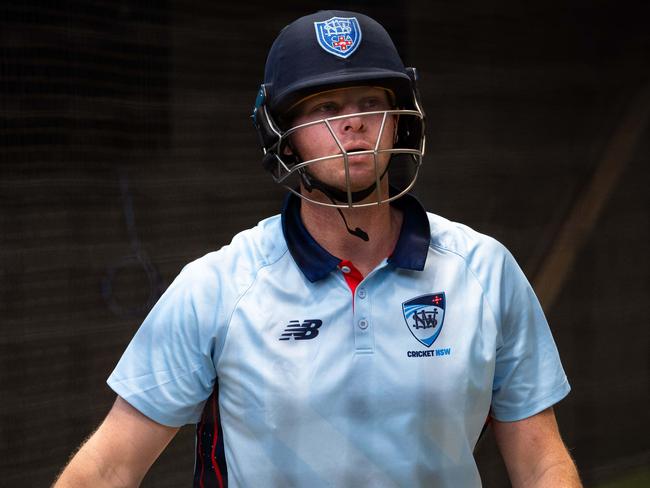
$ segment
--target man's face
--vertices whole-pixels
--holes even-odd
[[[304,99],[291,110],[292,118],[292,127],[335,117],[337,119],[317,123],[297,130],[290,135],[290,146],[284,150],[288,153],[295,152],[304,161],[350,152],[389,149],[393,148],[397,119],[396,115],[372,114],[366,115],[362,113],[389,110],[393,108],[387,91],[381,88],[361,86],[323,92]],[[348,156],[348,167],[351,191],[363,190],[377,181],[377,174],[383,175],[390,159],[391,153],[378,153],[375,167],[375,156],[371,153]],[[310,164],[307,169],[312,176],[325,183],[344,191],[346,187],[346,170],[343,155]]]

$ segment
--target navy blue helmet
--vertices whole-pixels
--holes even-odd
[[[335,207],[352,207],[374,190],[374,186],[366,192],[351,192],[349,188],[343,192],[321,185],[309,176],[309,161],[301,161],[298,155],[289,155],[282,149],[296,128],[290,126],[291,120],[287,116],[289,109],[301,100],[313,94],[346,87],[369,86],[384,88],[391,93],[395,105],[389,114],[398,117],[396,141],[391,151],[393,161],[397,157],[406,158],[412,174],[404,187],[392,193],[389,201],[406,193],[414,184],[424,152],[425,141],[424,128],[424,115],[418,95],[416,69],[405,67],[389,35],[381,24],[363,14],[343,11],[321,11],[298,19],[285,27],[276,38],[268,54],[263,82],[259,90],[252,117],[263,151],[263,167],[273,175],[275,180],[303,198],[310,200],[309,195],[301,194],[290,182],[290,176],[298,176],[306,189],[316,188],[327,193]],[[346,165],[349,154],[337,140],[341,152],[331,156],[345,159]]]

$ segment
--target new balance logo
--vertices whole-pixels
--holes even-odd
[[[313,339],[318,336],[322,321],[317,319],[310,319],[302,322],[302,324],[297,320],[291,320],[278,340],[288,341],[292,338],[295,340],[302,340]]]

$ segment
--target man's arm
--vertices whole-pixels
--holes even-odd
[[[582,486],[575,465],[561,439],[554,413],[551,407],[539,413],[521,421],[507,422],[493,421],[493,425],[496,441],[505,463],[513,488],[528,487],[578,488]]]
[[[55,483],[55,488],[81,487],[127,487],[138,486],[150,467],[178,431],[179,429],[158,424],[142,414],[119,396],[104,421],[97,430],[81,447],[71,460]]]

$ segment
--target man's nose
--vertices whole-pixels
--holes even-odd
[[[362,131],[365,127],[364,117],[358,114],[352,114],[342,120],[342,128],[343,132],[348,132],[355,131],[353,132]]]

